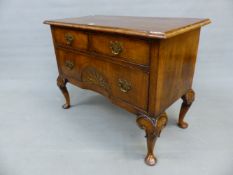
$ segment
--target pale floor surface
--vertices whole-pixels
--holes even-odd
[[[147,174],[180,175],[184,174],[219,175],[233,175],[233,82],[233,48],[233,25],[232,21],[233,13],[232,9],[233,5],[232,0],[216,0],[206,3],[202,0],[176,2],[167,0],[163,1],[135,1],[131,0],[125,1],[92,1],[88,0],[80,2],[72,0],[66,2],[52,0],[42,1],[22,0],[24,1],[2,0],[0,4],[0,151],[0,175],[55,175],[124,174],[142,175]],[[57,71],[51,39],[49,27],[42,24],[43,20],[48,19],[81,16],[90,14],[156,16],[210,17],[214,23],[202,29],[201,38],[194,82],[194,88],[196,92],[196,100],[186,117],[191,127],[185,130],[179,129],[176,124],[181,101],[177,102],[168,109],[169,123],[162,133],[156,145],[156,151],[159,163],[154,167],[148,167],[142,162],[146,152],[146,142],[143,131],[138,128],[135,121],[135,116],[111,104],[109,100],[93,92],[87,91],[68,85],[71,97],[72,108],[64,111],[61,106],[65,100],[56,86]]]

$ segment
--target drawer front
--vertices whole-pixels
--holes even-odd
[[[149,63],[149,44],[147,41],[139,39],[122,37],[120,36],[113,36],[105,34],[93,34],[90,39],[91,43],[91,49],[95,52],[108,55],[108,56],[112,56],[118,59],[124,60],[130,62],[143,65],[148,65]]]
[[[53,31],[53,36],[55,43],[59,44],[60,45],[67,47],[71,47],[75,49],[87,50],[88,46],[88,35],[84,32],[72,29],[68,29],[64,28],[55,27],[51,30]]]
[[[58,66],[60,74],[62,74],[66,77],[69,78],[78,79],[80,73],[78,68],[77,61],[78,60],[75,55],[70,52],[61,50],[62,49],[56,49],[56,54]]]
[[[104,91],[109,95],[120,99],[138,107],[144,110],[148,109],[147,108],[147,104],[148,82],[148,74],[145,73],[139,70],[126,67],[108,62],[106,62],[96,58],[79,54],[70,53],[59,49],[57,51],[58,61],[58,65],[64,76],[68,77],[73,78],[86,84],[91,86],[91,89],[101,92]]]

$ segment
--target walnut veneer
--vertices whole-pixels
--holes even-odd
[[[70,98],[66,86],[68,82],[79,87],[95,91],[109,98],[115,104],[137,115],[137,122],[139,126],[145,130],[146,134],[148,151],[144,161],[149,165],[155,165],[157,160],[153,152],[156,139],[160,136],[161,130],[165,127],[167,120],[166,109],[179,98],[183,99],[178,122],[178,126],[185,129],[188,125],[184,120],[185,115],[194,100],[195,93],[192,89],[192,84],[199,40],[200,30],[203,25],[210,23],[210,19],[182,18],[131,17],[103,16],[89,16],[85,17],[45,21],[44,24],[49,24],[51,28],[59,73],[57,80],[57,84],[64,96],[66,101],[64,108],[70,108]]]

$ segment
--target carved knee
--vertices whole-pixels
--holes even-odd
[[[137,119],[137,123],[139,126],[141,128],[145,130],[147,141],[147,146],[148,150],[147,154],[145,158],[145,162],[146,164],[151,166],[156,164],[157,160],[153,152],[155,143],[158,136],[159,138],[161,131],[166,125],[167,121],[167,116],[165,112],[158,117],[156,118],[149,117],[145,115],[140,115]]]

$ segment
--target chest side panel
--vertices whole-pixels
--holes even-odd
[[[158,63],[157,70],[157,81],[155,101],[156,101],[154,115],[158,115],[162,112],[174,102],[187,92],[192,86],[192,82],[194,73],[196,58],[198,47],[200,29],[196,29],[196,30],[185,33],[172,38],[160,41],[158,60],[157,65]]]

